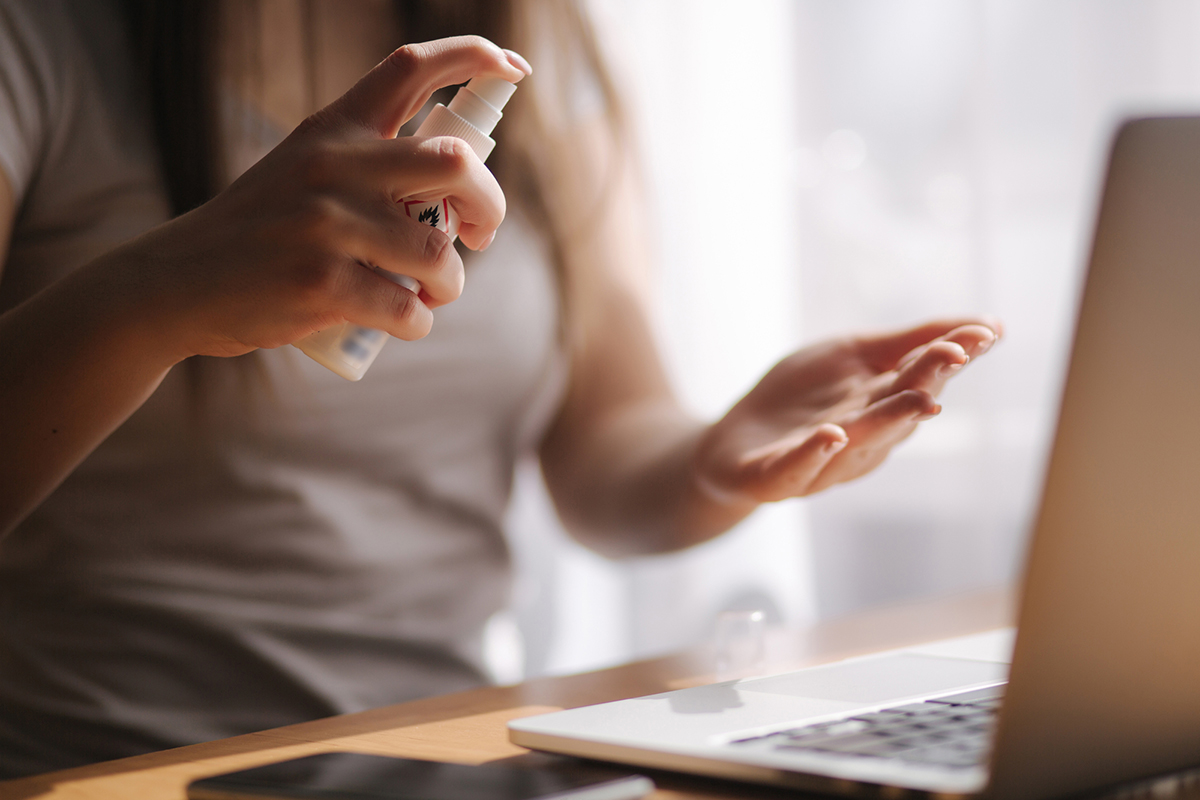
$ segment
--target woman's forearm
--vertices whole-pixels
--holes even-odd
[[[76,466],[147,399],[182,353],[174,350],[172,342],[136,290],[137,286],[121,278],[134,268],[120,251],[81,268],[0,317],[0,535],[7,533],[51,493]]]
[[[744,499],[718,497],[698,483],[693,464],[696,447],[707,427],[685,415],[675,402],[666,399],[634,405],[612,415],[572,441],[566,439],[571,435],[560,425],[542,448],[542,459],[548,485],[564,522],[580,542],[605,555],[619,557],[666,552],[697,544],[721,534],[753,511],[758,504]]]

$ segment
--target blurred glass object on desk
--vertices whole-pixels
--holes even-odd
[[[765,614],[761,609],[724,611],[717,616],[714,635],[715,671],[718,682],[753,676],[762,674],[765,666]]]

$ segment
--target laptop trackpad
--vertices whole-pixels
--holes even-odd
[[[975,685],[1007,680],[1008,664],[904,653],[877,658],[865,659],[812,668],[786,674],[739,682],[737,690],[819,699],[871,704],[968,688]]]

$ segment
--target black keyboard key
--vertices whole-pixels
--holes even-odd
[[[912,725],[893,725],[871,729],[872,733],[878,736],[889,738],[897,738],[918,735],[925,732],[930,729],[924,728],[919,728]]]
[[[768,740],[779,750],[818,752],[841,755],[897,757],[910,762],[962,767],[983,763],[987,756],[998,707],[1003,697],[1003,685],[928,701],[864,713],[848,719],[830,721],[741,740],[737,743]]]
[[[842,750],[844,754],[881,757],[894,757],[906,750],[910,749],[908,745],[899,743],[894,740],[877,739],[873,742],[867,742],[852,750]]]
[[[950,741],[950,737],[942,734],[923,734],[895,739],[895,743],[908,749],[920,748],[944,744]]]
[[[816,750],[824,752],[851,753],[859,753],[865,748],[869,749],[882,743],[881,739],[870,734],[857,734],[854,735],[836,738],[814,743],[804,742],[802,746],[806,749]]]

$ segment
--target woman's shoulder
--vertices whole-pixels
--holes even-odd
[[[5,280],[20,273],[25,276],[0,293],[0,305],[11,303],[15,285],[31,292],[169,217],[144,104],[119,0],[0,0],[0,168],[8,177],[19,211],[7,255],[0,255]]]
[[[4,169],[17,196],[21,198],[46,155],[57,130],[70,124],[72,109],[84,93],[95,88],[82,75],[94,73],[110,54],[96,51],[106,39],[118,38],[117,46],[125,48],[123,24],[116,2],[99,0],[0,0],[0,168]]]

